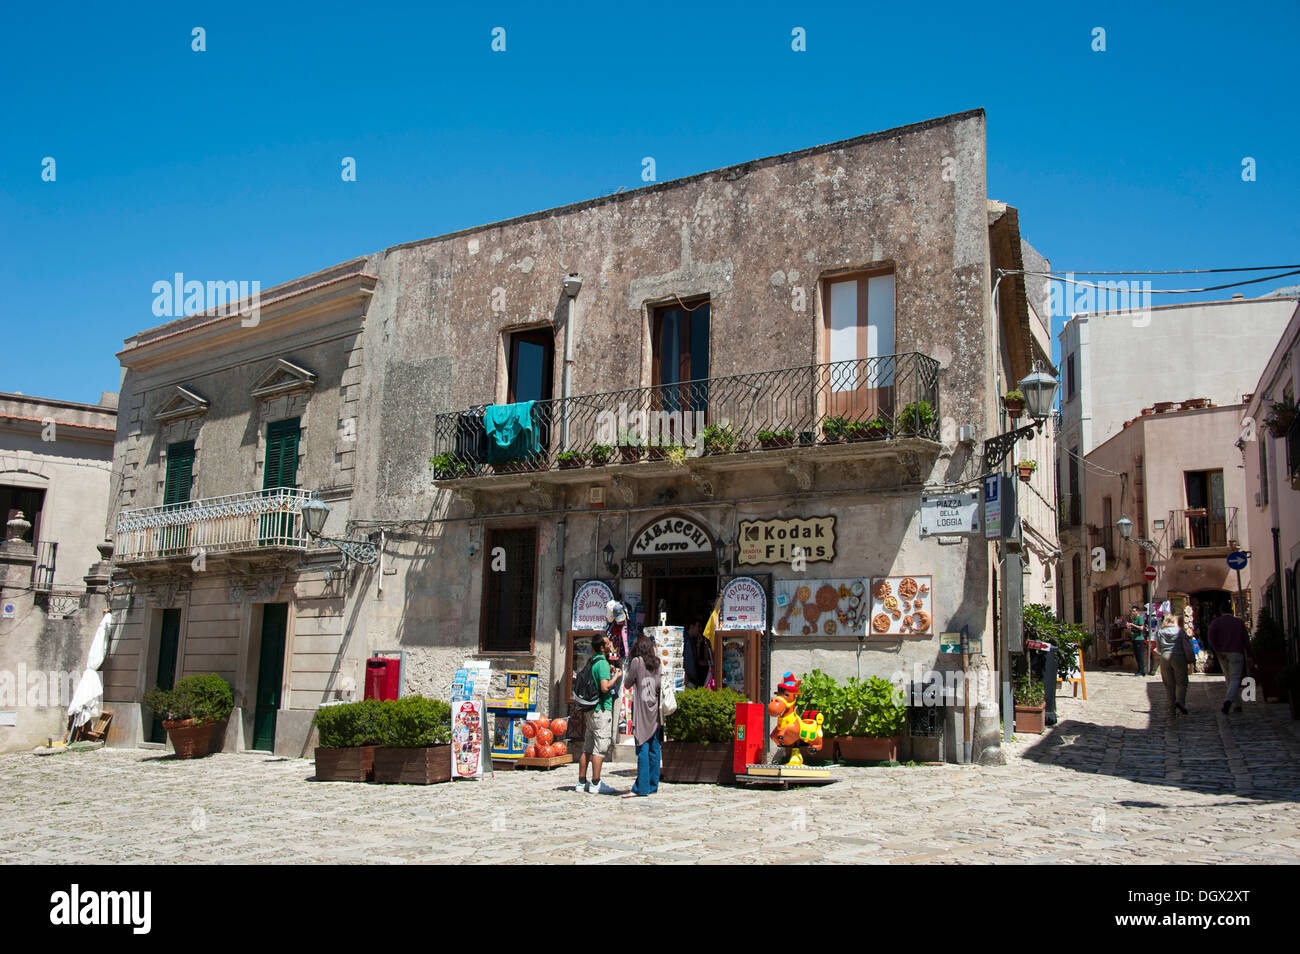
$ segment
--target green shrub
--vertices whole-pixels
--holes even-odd
[[[935,420],[934,410],[929,402],[923,400],[907,404],[900,413],[898,420],[901,430],[907,433],[918,435],[931,433]]]
[[[801,687],[797,702],[798,712],[815,711],[823,715],[823,733],[827,736],[847,734],[857,716],[856,711],[846,714],[844,687],[838,685],[835,679],[815,668],[811,673],[801,676]]]
[[[1082,625],[1068,623],[1057,618],[1050,608],[1043,604],[1025,604],[1023,612],[1023,632],[1026,639],[1034,639],[1046,642],[1056,647],[1057,673],[1063,676],[1077,669],[1080,652],[1091,644],[1093,637]]]
[[[610,459],[613,453],[614,449],[611,445],[605,444],[597,443],[592,445],[589,454],[591,462],[595,465],[603,465]]]
[[[1025,672],[1016,678],[1014,686],[1014,704],[1022,706],[1039,706],[1044,705],[1045,695],[1045,689],[1042,682],[1034,679],[1030,673]]]
[[[447,479],[462,476],[470,472],[470,466],[450,453],[444,452],[430,458],[429,462],[433,470],[436,479]]]
[[[446,702],[414,695],[383,702],[380,717],[380,736],[382,745],[400,748],[418,748],[449,744],[451,740],[450,705]]]
[[[214,723],[226,720],[233,708],[233,694],[229,685],[223,678],[215,674],[188,676],[178,681],[172,690],[164,690],[156,686],[144,695],[144,704],[167,720],[197,720],[204,723]]]
[[[737,437],[730,427],[725,425],[709,425],[704,429],[703,438],[705,451],[710,454],[729,453],[736,447]]]
[[[825,436],[828,440],[836,440],[845,437],[848,422],[847,418],[840,416],[830,416],[822,423],[822,429]]]
[[[343,748],[382,744],[384,720],[383,707],[385,703],[378,700],[366,700],[324,707],[317,710],[312,720],[317,728],[320,747],[325,748]]]
[[[887,738],[900,734],[906,722],[907,709],[897,688],[887,680],[877,676],[865,681],[850,677],[841,689],[841,724],[849,724],[848,730],[839,730],[834,734],[863,737]]]
[[[757,432],[756,437],[762,444],[779,440],[793,441],[795,436],[793,430],[786,428],[787,429],[775,430],[764,429]]]
[[[734,739],[736,705],[748,701],[743,695],[728,689],[714,690],[700,688],[686,690],[676,695],[678,707],[665,721],[665,737],[682,742],[708,742],[725,743],[730,742]]]

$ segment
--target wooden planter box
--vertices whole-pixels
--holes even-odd
[[[851,761],[898,761],[898,751],[901,735],[890,737],[836,737],[836,744],[840,759]]]
[[[164,720],[163,726],[167,733],[177,759],[188,759],[205,757],[213,750],[220,751],[223,742],[227,723],[224,721],[216,723],[200,723],[193,720]]]
[[[1027,706],[1015,705],[1014,725],[1015,731],[1030,734],[1042,734],[1045,727],[1045,706]]]
[[[315,748],[315,778],[319,781],[334,781],[363,782],[373,780],[376,745],[360,747],[326,748],[319,747]]]
[[[661,745],[662,759],[661,778],[665,781],[675,783],[708,784],[733,784],[735,780],[733,765],[734,744],[730,742],[718,743],[700,743],[673,741],[666,741]]]
[[[397,748],[380,746],[374,749],[373,781],[382,784],[431,784],[451,781],[451,745],[441,745],[423,748]]]

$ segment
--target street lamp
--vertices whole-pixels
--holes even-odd
[[[1036,360],[1033,371],[1021,380],[1017,386],[1025,398],[1026,411],[1032,419],[1031,423],[1012,431],[990,438],[984,442],[984,460],[986,473],[996,472],[1019,440],[1041,432],[1044,423],[1051,411],[1059,381]]]
[[[1122,515],[1120,519],[1116,522],[1116,526],[1120,533],[1122,539],[1128,541],[1131,539],[1133,527],[1133,521],[1125,515]]]
[[[618,565],[613,559],[615,551],[611,544],[607,542],[602,551],[604,558],[606,570],[611,578],[617,578],[619,569]]]
[[[378,561],[378,548],[368,540],[358,540],[350,538],[336,538],[324,536],[322,532],[331,510],[320,498],[314,497],[302,506],[301,510],[304,526],[309,536],[322,545],[332,545],[342,552],[344,567],[351,561],[366,566],[373,566]]]

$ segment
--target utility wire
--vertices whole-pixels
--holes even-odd
[[[1048,272],[1022,269],[1013,270],[1001,269],[1006,273],[1109,275],[1130,275],[1195,274],[1223,273],[1294,269],[1300,269],[1300,263],[1275,266],[1237,267],[1194,269],[1148,270],[1095,271],[1075,269],[1060,271],[1059,269]]]
[[[1113,471],[1096,464],[1088,461],[1082,456],[1074,453],[1067,448],[1062,448],[1068,456],[1074,458],[1086,467],[1110,476],[1121,477],[1126,476],[1122,473]]]
[[[1140,289],[1141,294],[1192,294],[1222,290],[1258,283],[1270,281],[1293,275],[1300,275],[1300,268],[1293,270],[1259,278],[1198,288],[1182,289]],[[1111,291],[1115,290],[1106,285],[1063,277],[1060,273],[1044,271],[1017,270],[1013,273],[1045,277],[1067,284]],[[1143,272],[1116,272],[1108,274],[1158,274]],[[1088,274],[1106,274],[1108,273],[1084,273]]]

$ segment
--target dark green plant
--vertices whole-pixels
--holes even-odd
[[[824,420],[822,426],[823,433],[828,440],[838,440],[843,438],[846,434],[848,422],[847,418],[840,416],[831,416]]]
[[[620,428],[618,432],[618,437],[617,441],[620,448],[641,448],[643,444],[642,438],[638,432],[627,428]]]
[[[164,690],[157,686],[145,693],[144,704],[167,720],[196,720],[201,723],[214,723],[226,720],[233,708],[233,694],[227,682],[216,674],[190,675],[178,681],[172,690]]]
[[[1261,654],[1285,653],[1286,647],[1285,634],[1282,627],[1271,615],[1268,610],[1264,609],[1260,611],[1256,626],[1256,632],[1250,643],[1251,653],[1257,659]]]
[[[823,715],[823,732],[826,737],[847,734],[857,717],[856,710],[846,713],[844,687],[839,685],[834,678],[816,668],[810,673],[801,676],[801,687],[797,702],[798,712],[816,711]]]
[[[419,748],[449,744],[451,740],[450,706],[447,702],[415,695],[383,702],[379,717],[381,744],[388,747],[405,748]]]
[[[450,453],[444,452],[430,458],[429,462],[437,478],[447,478],[456,477],[469,472],[470,468],[468,464],[458,459]]]
[[[929,402],[923,400],[907,404],[900,413],[898,419],[900,427],[904,432],[917,435],[929,434],[932,430],[935,420],[934,410]]]
[[[1042,682],[1034,679],[1030,673],[1024,672],[1016,678],[1013,692],[1015,705],[1035,707],[1044,705],[1045,695],[1045,689]]]
[[[1043,604],[1025,604],[1023,612],[1023,631],[1025,639],[1037,639],[1048,643],[1056,647],[1057,673],[1063,675],[1077,670],[1080,653],[1091,644],[1093,637],[1082,625],[1069,623],[1057,618],[1051,609]]]
[[[1016,404],[1025,405],[1025,398],[1023,393],[1019,388],[1008,391],[1003,398],[1005,404]]]
[[[572,463],[580,465],[587,459],[582,452],[576,451],[562,451],[557,454],[557,461],[561,463]]]
[[[834,734],[861,737],[887,738],[900,734],[906,722],[907,709],[899,689],[886,679],[877,676],[864,681],[850,676],[841,689],[842,715],[840,719],[841,724],[847,722],[850,728],[839,730]]]
[[[728,425],[709,425],[704,430],[703,435],[704,447],[707,454],[730,453],[735,447],[737,440],[736,435]]]
[[[596,465],[603,465],[613,456],[614,448],[610,445],[597,443],[591,446],[589,454],[592,463]]]
[[[769,443],[782,440],[793,442],[795,436],[793,429],[773,430],[764,429],[757,432],[756,437],[760,443]]]
[[[320,746],[324,748],[343,748],[383,744],[385,703],[378,700],[366,700],[318,708],[312,720],[316,726]]]
[[[690,742],[728,743],[733,740],[735,728],[736,705],[748,701],[743,695],[728,689],[713,690],[701,688],[686,690],[676,694],[678,708],[666,719],[664,728],[666,737],[675,741]]]

